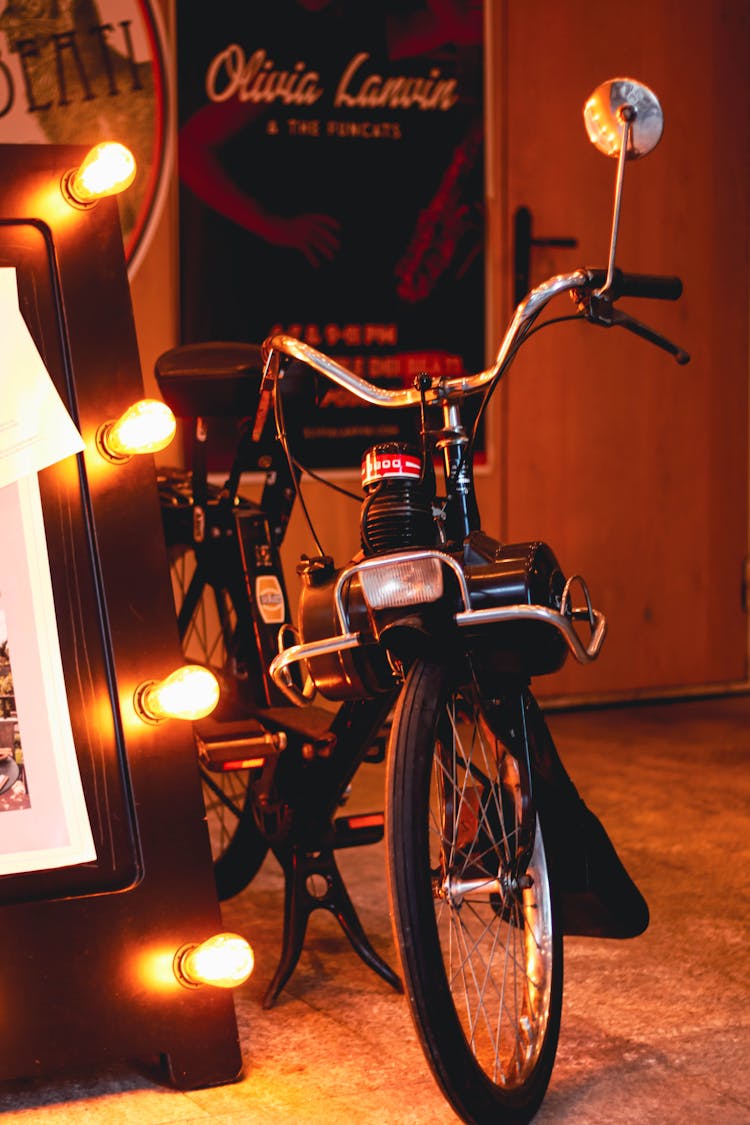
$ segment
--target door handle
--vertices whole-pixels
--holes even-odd
[[[578,245],[578,239],[569,237],[553,238],[541,238],[532,236],[532,214],[529,208],[522,206],[517,209],[514,216],[514,305],[518,305],[530,290],[530,269],[531,249],[536,246],[574,248]]]

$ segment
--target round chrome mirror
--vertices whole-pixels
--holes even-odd
[[[625,126],[629,122],[629,133],[625,158],[636,159],[649,153],[659,142],[663,129],[663,113],[656,95],[646,86],[630,78],[614,78],[600,85],[591,95],[585,104],[583,112],[586,129],[590,140],[604,154],[613,157],[619,157]]]

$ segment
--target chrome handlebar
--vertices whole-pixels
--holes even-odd
[[[504,369],[523,330],[531,324],[552,298],[562,293],[580,289],[590,284],[590,273],[585,270],[577,270],[571,273],[556,275],[533,289],[517,307],[492,365],[488,368],[473,375],[442,379],[423,394],[427,403],[437,403],[475,393],[483,389]],[[337,361],[296,338],[285,334],[273,334],[262,343],[262,354],[264,366],[264,383],[270,376],[270,364],[275,352],[302,362],[370,405],[397,408],[412,406],[421,402],[421,391],[413,387],[395,390],[380,387],[357,375]]]

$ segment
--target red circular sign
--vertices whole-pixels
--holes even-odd
[[[169,136],[170,96],[165,38],[157,6],[145,0],[73,0],[58,5],[30,1],[24,4],[8,3],[0,15],[0,143],[41,143],[65,145],[92,145],[104,140],[120,141],[133,151],[138,169],[134,183],[119,199],[125,253],[131,278],[145,253],[164,202],[173,145]]]

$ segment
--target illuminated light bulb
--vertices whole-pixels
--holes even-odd
[[[248,979],[254,968],[254,956],[252,948],[244,938],[234,933],[220,933],[199,944],[187,945],[177,952],[174,962],[175,974],[180,982],[193,987],[206,984],[221,988],[230,988],[238,986]]]
[[[121,192],[131,185],[135,176],[136,168],[134,156],[124,145],[114,142],[102,142],[91,149],[79,167],[69,172],[63,179],[63,192],[75,204],[85,207],[91,205],[101,198]]]
[[[195,720],[205,717],[213,711],[219,700],[220,688],[218,680],[210,670],[200,665],[185,665],[172,673],[162,681],[147,681],[138,687],[134,695],[135,709],[141,719],[150,723],[156,723],[169,718]]]
[[[170,444],[176,431],[176,420],[171,410],[164,402],[154,399],[143,399],[133,404],[115,421],[105,423],[97,433],[97,448],[106,459],[116,462],[127,461],[132,455],[158,452]]]

